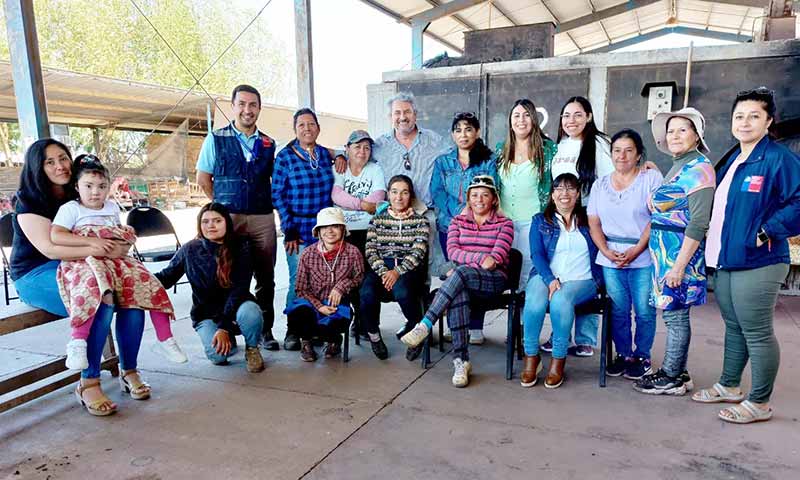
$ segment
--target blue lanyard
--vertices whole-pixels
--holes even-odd
[[[252,149],[248,146],[246,142],[242,140],[238,133],[234,133],[234,135],[237,139],[242,147],[251,155],[250,161],[254,161],[256,159],[257,155],[256,151],[258,150],[257,145],[257,141],[261,138],[257,138],[254,144]]]

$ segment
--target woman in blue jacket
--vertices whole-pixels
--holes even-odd
[[[725,344],[722,374],[718,383],[693,395],[693,400],[704,403],[730,402],[739,404],[719,411],[719,419],[733,423],[748,423],[769,420],[773,414],[769,404],[779,364],[779,346],[773,330],[774,309],[780,286],[788,274],[790,259],[787,238],[800,234],[800,158],[768,137],[768,129],[773,122],[776,108],[773,92],[761,86],[754,90],[740,92],[733,105],[731,130],[739,145],[717,166],[717,183],[705,254],[707,266],[715,268],[715,294],[725,325]],[[742,373],[749,359],[751,363],[752,386],[747,400],[740,386]]]
[[[569,337],[575,318],[574,312],[575,306],[595,298],[602,283],[603,276],[601,267],[596,264],[598,249],[591,238],[587,215],[580,202],[580,185],[577,177],[571,173],[563,173],[553,180],[551,197],[543,213],[537,214],[533,217],[529,235],[531,255],[533,265],[527,286],[523,316],[524,367],[520,377],[522,387],[531,387],[536,384],[541,365],[539,339],[548,305],[553,329],[552,344],[552,358],[545,382],[545,388],[557,388],[562,384]]]

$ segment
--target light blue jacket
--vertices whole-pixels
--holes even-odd
[[[458,160],[458,149],[454,146],[450,151],[436,158],[430,185],[430,192],[437,215],[437,228],[439,232],[447,232],[452,219],[466,207],[467,199],[466,191],[473,177],[479,175],[488,175],[494,178],[495,185],[499,185],[495,154],[480,164],[463,169]]]

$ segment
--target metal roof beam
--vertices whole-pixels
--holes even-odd
[[[477,26],[473,25],[461,16],[457,14],[450,15],[453,20],[461,25],[465,28],[471,31],[477,30]],[[437,0],[426,0],[427,3],[434,7],[440,7],[442,3]]]
[[[657,38],[674,33],[688,35],[705,38],[738,42],[744,43],[752,40],[751,36],[687,27],[677,26],[679,27],[668,27],[603,46],[599,48],[586,47],[586,53],[604,53],[609,52]]]
[[[405,17],[392,10],[385,7],[375,0],[361,0],[361,2],[371,7],[392,18],[398,22],[406,25],[411,26],[411,22]],[[442,37],[430,32],[425,32],[426,35],[458,53],[463,54],[463,48],[452,43],[453,42],[448,41]]]
[[[512,25],[516,26],[520,23],[512,17],[508,12],[495,3],[492,3],[491,7],[493,8],[509,21]]]
[[[596,22],[612,17],[640,8],[653,4],[663,2],[663,0],[629,0],[627,2],[580,17],[569,21],[561,22],[557,25],[556,33],[560,33],[575,29]]]
[[[407,19],[412,23],[430,23],[441,18],[453,15],[463,10],[482,3],[484,3],[488,0],[453,0],[410,17]]]

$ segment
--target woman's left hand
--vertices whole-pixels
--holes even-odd
[[[483,269],[491,271],[495,269],[497,267],[497,263],[495,259],[490,256],[486,256],[483,260],[480,264],[480,265]]]
[[[674,267],[669,270],[665,276],[665,284],[672,288],[678,288],[681,284],[683,280],[683,271],[677,271]]]
[[[615,262],[618,267],[622,268],[628,265],[636,259],[642,252],[638,247],[634,246],[617,255],[618,256]]]
[[[331,291],[328,298],[329,302],[330,307],[338,307],[340,303],[342,298],[342,294],[336,289],[335,288],[331,290]]]
[[[644,170],[652,170],[661,171],[658,167],[654,162],[650,161],[646,161],[643,165]]]

